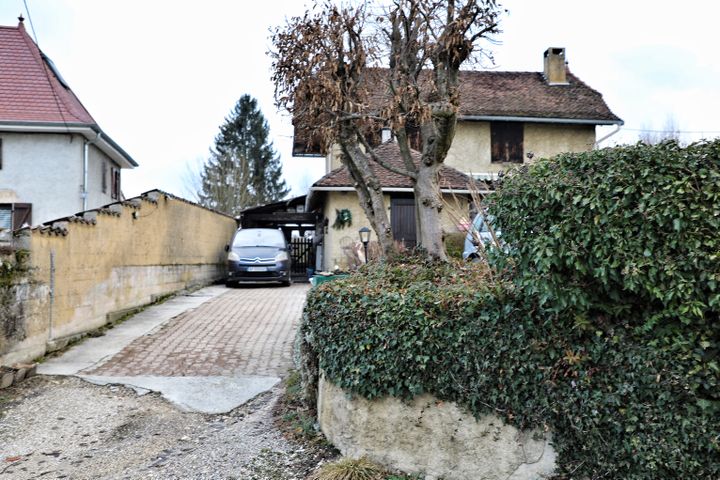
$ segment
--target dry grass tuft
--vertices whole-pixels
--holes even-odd
[[[383,468],[365,458],[356,459],[346,458],[336,462],[330,463],[325,465],[317,472],[310,477],[311,480],[384,480],[386,476]]]

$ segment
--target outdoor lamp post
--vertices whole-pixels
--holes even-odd
[[[368,261],[368,244],[370,239],[370,235],[371,231],[368,227],[362,227],[359,232],[360,239],[364,247],[365,259],[365,263],[369,262]]]

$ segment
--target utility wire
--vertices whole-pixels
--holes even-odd
[[[43,70],[44,72],[53,95],[54,100],[59,114],[66,129],[69,133],[69,127],[61,106],[59,96],[54,87],[48,71],[49,69],[45,56],[39,46],[39,44],[32,20],[30,12],[27,4],[27,0],[23,0],[23,1],[36,45],[41,55],[43,63]]]
[[[720,131],[713,131],[707,130],[695,131],[675,130],[671,129],[667,130],[642,129],[626,128],[623,127],[622,130],[626,131],[630,131],[652,133],[667,133],[690,134],[720,134]]]
[[[34,39],[36,44],[39,45],[39,44],[32,20],[27,3],[27,0],[23,0],[23,1],[28,18],[30,24]]]

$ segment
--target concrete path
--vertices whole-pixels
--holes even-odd
[[[296,325],[300,318],[308,285],[295,285],[289,288],[274,287],[227,289],[223,287],[208,287],[189,295],[176,297],[160,305],[151,307],[110,330],[103,336],[87,340],[59,356],[40,365],[37,372],[47,375],[74,375],[97,384],[122,384],[133,388],[140,394],[155,390],[183,410],[211,413],[225,413],[274,386],[292,365],[292,350]]]

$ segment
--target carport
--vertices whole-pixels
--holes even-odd
[[[305,204],[306,196],[300,196],[290,199],[247,209],[240,213],[239,221],[241,228],[276,228],[281,229],[290,247],[290,252],[292,260],[292,275],[294,281],[308,281],[308,269],[315,270],[316,266],[317,251],[322,242],[322,238],[316,234],[323,231],[323,217],[318,213],[305,212]]]

